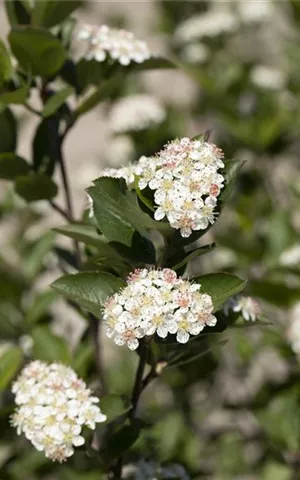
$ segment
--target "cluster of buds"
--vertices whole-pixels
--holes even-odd
[[[243,318],[247,321],[252,320],[250,321],[255,321],[261,314],[261,310],[259,305],[257,301],[253,298],[249,296],[238,295],[229,299],[223,307],[223,311],[225,315],[229,315],[230,311],[236,312],[240,312]]]
[[[63,462],[74,453],[74,447],[83,445],[85,440],[81,433],[84,425],[93,430],[97,423],[104,422],[107,418],[102,413],[98,405],[99,399],[91,394],[84,381],[78,377],[72,369],[61,364],[55,363],[49,364],[39,361],[33,361],[25,367],[12,387],[12,391],[15,395],[15,401],[18,407],[12,417],[12,425],[17,428],[17,434],[23,433],[39,452],[44,450],[46,457],[54,461]]]
[[[102,63],[108,57],[114,61],[118,61],[122,65],[127,66],[132,62],[141,63],[150,58],[150,52],[146,43],[135,38],[134,34],[125,30],[113,29],[105,25],[99,27],[86,24],[79,29],[78,36],[78,40],[84,40],[88,42],[89,48],[86,57],[88,60],[93,59]]]
[[[161,338],[165,338],[170,334],[176,334],[176,340],[180,343],[186,343],[191,335],[197,335],[207,326],[214,326],[217,320],[213,313],[213,304],[210,296],[200,291],[200,285],[178,277],[175,271],[167,268],[160,270],[137,269],[130,274],[127,280],[127,287],[107,299],[104,307],[103,316],[107,336],[113,339],[116,344],[121,346],[126,344],[131,350],[135,350],[139,344],[139,339],[156,334]]]
[[[175,140],[166,145],[163,150],[154,157],[149,158],[141,157],[136,168],[136,173],[139,177],[138,185],[141,190],[147,187],[154,191],[154,200],[157,207],[154,218],[160,220],[166,217],[172,228],[179,229],[182,237],[189,237],[193,231],[206,229],[209,223],[213,224],[217,215],[216,209],[217,199],[221,189],[224,185],[224,177],[217,171],[224,167],[222,151],[214,145],[203,140],[191,140],[187,137],[180,140]]]

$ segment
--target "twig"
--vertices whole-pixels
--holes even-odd
[[[24,105],[27,110],[36,115],[40,117],[41,116],[42,116],[41,112],[37,110],[29,104],[26,102],[25,101]]]
[[[66,219],[66,220],[71,221],[71,220],[69,216],[68,212],[67,212],[55,202],[51,200],[49,200],[49,202],[53,209],[57,211],[62,216]]]
[[[94,346],[95,354],[95,358],[96,366],[99,377],[101,384],[101,390],[102,395],[106,395],[106,386],[105,382],[103,365],[102,356],[102,350],[100,342],[100,334],[99,336],[101,326],[100,321],[91,313],[89,313],[90,333]]]

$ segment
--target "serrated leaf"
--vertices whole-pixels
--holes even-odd
[[[0,153],[14,152],[16,148],[17,134],[17,126],[15,118],[13,114],[10,109],[0,105],[0,130],[1,134],[0,139]]]
[[[46,175],[42,174],[32,174],[25,176],[20,176],[16,178],[15,187],[16,192],[23,198],[28,202],[31,202],[41,200],[48,200],[56,196],[57,192],[57,187],[55,183]]]
[[[14,26],[8,37],[12,51],[17,59],[24,68],[35,75],[40,75],[45,77],[49,77],[57,72],[63,64],[66,57],[66,53],[62,44],[56,37],[46,30],[39,28],[35,28],[31,26]]]
[[[210,274],[202,276],[196,278],[195,281],[201,285],[201,291],[210,295],[212,299],[214,307],[214,312],[218,310],[226,301],[230,297],[239,293],[245,288],[247,282],[234,275],[226,273],[217,273],[215,274]]]
[[[94,314],[99,317],[101,313],[102,307],[106,299],[125,286],[125,282],[119,278],[107,273],[93,273],[86,272],[69,275],[65,275],[52,283],[51,287],[61,294],[78,303]]]
[[[18,371],[20,367],[22,362],[23,356],[21,349],[17,347],[11,347],[0,356],[0,391],[5,390],[8,385]]]
[[[66,100],[73,92],[73,88],[71,87],[66,87],[49,98],[46,103],[44,109],[42,113],[43,117],[46,118],[52,115],[63,105]]]
[[[57,336],[50,331],[49,327],[45,326],[40,326],[33,329],[32,333],[32,337],[34,342],[33,349],[33,354],[34,358],[48,362],[60,362],[70,364],[71,360],[71,355],[69,349],[65,341],[61,338]]]
[[[124,182],[111,178],[100,178],[95,181],[95,186],[88,189],[88,192],[93,200],[93,208],[95,217],[100,229],[108,240],[122,243],[128,247],[132,246],[132,241],[135,231],[139,232],[145,238],[147,234],[147,229],[153,229],[157,228],[158,224],[142,211],[138,205],[136,193],[127,189]]]
[[[30,170],[29,166],[25,159],[16,155],[13,153],[2,153],[0,156],[0,178],[10,180],[14,180],[18,176],[22,175],[26,175]]]

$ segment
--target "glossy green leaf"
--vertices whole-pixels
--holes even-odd
[[[12,51],[17,59],[24,68],[35,75],[40,75],[46,77],[50,76],[56,73],[63,64],[66,57],[66,53],[61,42],[48,31],[40,28],[35,28],[31,26],[14,26],[9,35],[9,40]]]
[[[57,187],[55,183],[47,176],[43,174],[32,174],[25,176],[20,176],[16,178],[15,187],[16,192],[23,198],[28,202],[31,202],[41,200],[48,200],[56,196],[57,192]]]
[[[45,105],[43,112],[43,117],[48,117],[52,115],[64,104],[67,99],[73,92],[73,88],[71,87],[66,87],[49,98]]]
[[[36,1],[35,4],[32,15],[32,23],[35,25],[48,28],[58,24],[62,22],[76,9],[81,5],[81,1],[70,0],[66,1],[56,0],[44,0],[42,1]]]
[[[30,87],[28,83],[21,85],[20,87],[13,90],[9,89],[5,89],[1,90],[0,95],[0,103],[2,103],[6,105],[13,104],[24,104],[28,96]]]
[[[118,242],[130,247],[132,243],[134,233],[137,231],[143,236],[147,236],[147,229],[157,228],[158,223],[153,220],[141,210],[138,204],[136,194],[126,188],[125,184],[117,179],[107,178],[101,178],[94,181],[95,185],[87,190],[93,200],[93,207],[95,217],[100,229],[108,240]]]
[[[0,130],[1,134],[0,139],[0,153],[13,152],[15,151],[17,139],[17,124],[14,116],[10,109],[0,105]]]
[[[51,285],[56,291],[89,310],[97,316],[100,316],[103,305],[107,297],[112,295],[126,284],[119,278],[107,273],[91,273],[87,272],[70,275],[65,275],[57,280]]]
[[[201,285],[201,291],[210,295],[212,299],[214,307],[214,311],[216,311],[225,303],[228,298],[241,292],[245,287],[247,282],[234,275],[226,273],[217,273],[215,274],[210,274],[202,276],[196,278],[195,281]]]
[[[45,174],[51,177],[54,171],[57,159],[56,150],[55,146],[51,142],[52,135],[58,138],[59,126],[59,120],[55,117],[51,117],[41,121],[37,128],[34,136],[32,148],[33,162],[33,167],[36,172]]]
[[[56,228],[55,231],[73,239],[95,247],[108,243],[104,236],[99,234],[95,226],[86,224],[73,223],[75,224],[70,224],[60,227]]]
[[[16,155],[13,153],[2,153],[0,156],[0,178],[10,180],[14,180],[18,176],[22,175],[26,175],[30,170],[29,166],[25,159]]]
[[[39,326],[34,328],[32,332],[32,337],[34,342],[33,349],[33,354],[34,358],[48,362],[60,362],[70,364],[71,360],[71,355],[69,349],[66,342],[61,338],[57,336],[50,331],[49,327],[45,326]]]
[[[0,391],[4,391],[18,371],[21,365],[23,357],[22,351],[17,347],[12,347],[2,353],[0,357]]]
[[[11,77],[13,72],[13,68],[12,66],[10,57],[8,52],[3,41],[0,38],[0,87],[2,86],[4,82],[8,81]],[[0,100],[1,102],[1,98],[0,96]]]

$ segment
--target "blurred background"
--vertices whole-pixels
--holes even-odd
[[[233,272],[248,280],[247,293],[258,300],[268,325],[248,323],[245,328],[236,328],[222,334],[223,346],[211,349],[200,359],[184,367],[171,369],[152,385],[142,399],[142,411],[149,425],[129,456],[124,478],[187,478],[221,480],[300,480],[300,374],[298,361],[300,357],[300,165],[299,157],[300,99],[300,1],[215,1],[196,1],[84,2],[74,15],[78,21],[126,28],[148,43],[155,54],[175,58],[183,65],[181,70],[149,71],[126,77],[115,97],[83,116],[70,133],[65,144],[65,155],[72,188],[76,216],[80,217],[87,205],[84,191],[104,167],[120,167],[134,161],[141,155],[155,153],[168,141],[176,137],[196,135],[209,129],[212,141],[224,150],[226,158],[241,159],[244,163],[230,202],[216,225],[202,240],[203,244],[216,242],[218,248],[189,266],[196,273],[219,271]],[[97,389],[97,380],[93,364],[93,354],[85,334],[85,323],[73,309],[49,289],[49,284],[61,274],[53,249],[63,252],[69,244],[49,230],[64,223],[43,201],[29,207],[14,193],[9,182],[0,182],[0,323],[1,353],[14,345],[21,349],[28,358],[39,358],[47,342],[57,349],[67,348],[76,360],[77,371]],[[101,478],[95,458],[85,459],[79,451],[65,466],[53,465],[21,438],[17,438],[8,425],[11,401],[10,392],[5,392],[0,399],[0,480],[7,480],[73,480],[95,480]],[[130,393],[136,361],[135,355],[104,342],[104,362],[109,393]],[[19,124],[18,153],[26,158],[31,158],[31,142],[37,126],[36,118],[21,107],[13,107]],[[4,7],[0,5],[0,37],[5,38],[9,30]],[[80,47],[74,41],[73,57],[80,55]],[[170,471],[157,471],[157,465],[167,465]]]

